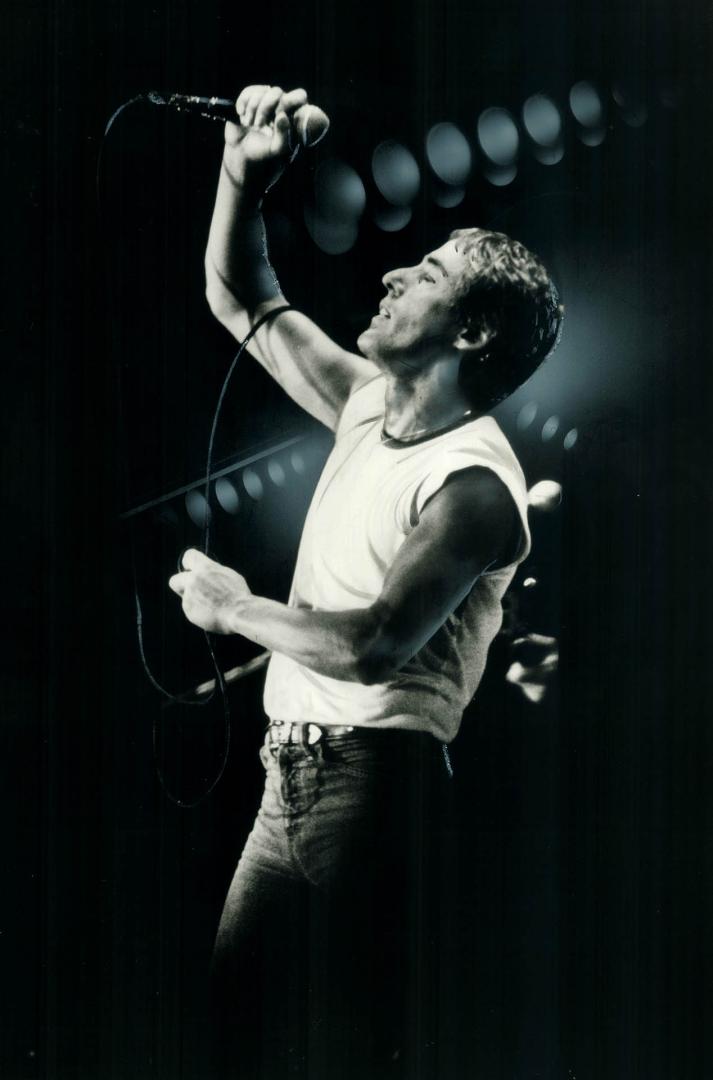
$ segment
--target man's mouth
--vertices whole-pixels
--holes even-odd
[[[384,303],[380,304],[378,314],[373,318],[380,318],[378,317],[389,319],[391,318],[391,314],[389,310]]]

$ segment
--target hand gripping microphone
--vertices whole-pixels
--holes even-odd
[[[164,95],[150,90],[146,96],[153,105],[159,105],[214,121],[239,123],[234,102],[228,99],[181,94]],[[306,147],[314,146],[323,138],[329,127],[329,120],[326,114],[315,105],[305,104],[296,110],[292,118],[293,129],[300,143]]]

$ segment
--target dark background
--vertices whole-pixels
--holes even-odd
[[[270,202],[274,260],[286,294],[348,346],[376,309],[384,270],[416,259],[458,226],[502,227],[542,252],[562,290],[568,313],[562,343],[547,367],[498,412],[529,477],[561,480],[565,498],[555,515],[534,517],[535,548],[514,589],[524,627],[560,638],[560,676],[539,708],[502,679],[511,655],[503,637],[453,750],[461,822],[459,872],[442,971],[441,1077],[622,1079],[699,1078],[712,1075],[710,547],[710,9],[701,3],[395,3],[368,10],[355,4],[91,3],[5,4],[2,179],[4,199],[3,342],[4,666],[3,750],[6,839],[0,946],[6,996],[0,1028],[3,1075],[9,1080],[204,1077],[192,1032],[221,901],[257,796],[260,678],[248,679],[231,692],[233,748],[220,786],[194,810],[176,807],[159,782],[152,749],[153,728],[167,788],[185,800],[199,796],[221,765],[222,709],[165,706],[142,672],[135,633],[132,560],[144,601],[146,654],[159,677],[176,690],[211,674],[201,637],[183,624],[164,584],[183,545],[201,540],[180,496],[127,519],[126,511],[201,479],[210,420],[233,347],[202,301],[202,258],[220,152],[221,128],[136,105],[121,115],[103,147],[97,203],[97,160],[107,119],[122,102],[149,88],[231,96],[251,81],[304,86],[333,118],[328,140],[297,162]],[[255,590],[285,599],[300,523],[328,441],[246,358],[228,394],[215,460],[230,464],[297,436],[305,467],[278,487],[257,463],[266,494],[233,518],[214,514],[214,552],[242,569]],[[460,206],[441,210],[423,155],[424,135],[435,122],[451,120],[474,142],[476,117],[489,104],[518,111],[528,94],[544,90],[566,111],[568,88],[580,78],[596,81],[607,98],[607,135],[600,147],[584,147],[566,116],[564,158],[548,168],[524,152],[513,184],[493,188],[475,167]],[[302,219],[317,165],[333,155],[349,162],[367,182],[367,208],[353,250],[329,256],[315,246]],[[369,217],[378,202],[369,175],[370,152],[384,138],[399,138],[414,151],[424,177],[409,226],[384,234]],[[632,127],[610,90],[621,85],[648,113]],[[255,655],[248,643],[221,642],[226,664]],[[537,422],[523,430],[515,420],[526,402],[538,403]],[[542,442],[541,423],[553,413],[562,420],[558,438]],[[565,453],[561,435],[576,426],[579,440]]]

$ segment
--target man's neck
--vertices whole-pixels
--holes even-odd
[[[437,362],[427,369],[419,371],[394,366],[385,372],[386,382],[384,431],[389,437],[399,440],[413,439],[449,426],[470,415],[469,403],[458,382],[459,361],[451,357]]]

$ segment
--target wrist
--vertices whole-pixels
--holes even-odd
[[[236,194],[241,211],[246,216],[255,215],[260,213],[266,190],[266,178],[258,176],[253,170],[246,168],[244,163],[236,167],[233,163],[226,160],[226,154],[224,154],[221,167],[222,172]]]
[[[245,635],[246,625],[247,610],[253,598],[252,594],[248,592],[244,595],[234,599],[226,613],[224,618],[224,622],[226,626],[226,632],[230,634]]]

